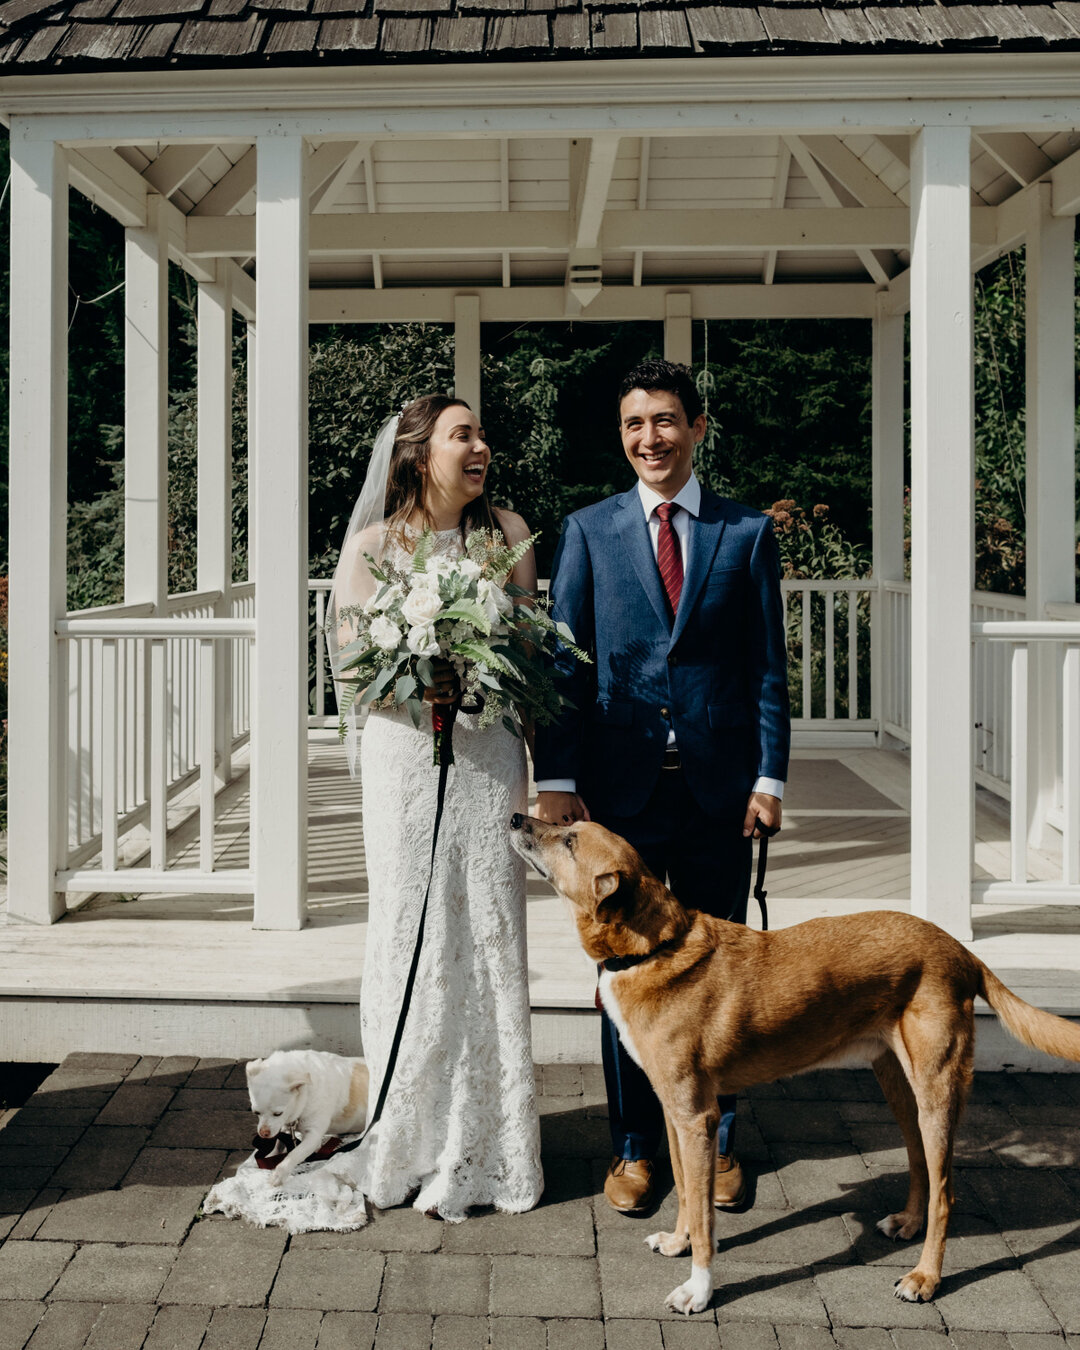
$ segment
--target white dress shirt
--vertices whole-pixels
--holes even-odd
[[[701,486],[692,472],[687,482],[673,498],[666,499],[638,480],[638,493],[646,519],[654,558],[658,556],[658,542],[660,522],[655,509],[667,499],[681,508],[670,520],[680,544],[684,577],[687,570],[688,560],[690,517],[697,518],[700,512]],[[783,799],[784,781],[760,776],[755,783],[753,791],[766,793]],[[537,782],[537,791],[551,791],[576,792],[575,780],[562,779]],[[667,743],[668,749],[676,747],[675,731],[670,728]]]

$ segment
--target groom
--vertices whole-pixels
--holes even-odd
[[[687,367],[649,359],[626,375],[619,392],[619,428],[624,451],[639,480],[630,490],[576,512],[565,520],[550,584],[554,610],[596,662],[564,669],[565,691],[576,707],[555,726],[537,729],[535,759],[539,817],[553,823],[592,817],[627,839],[686,907],[745,923],[756,822],[779,828],[790,738],[784,626],[776,542],[769,517],[704,490],[692,472],[693,451],[707,427],[700,399]],[[663,1111],[643,1072],[626,1053],[609,1018],[602,1012],[602,1048],[614,1155],[604,1190],[615,1209],[632,1214],[650,1206],[654,1161],[663,1130]],[[733,1152],[734,1097],[721,1097],[715,1204],[738,1205],[746,1189],[742,1170]]]

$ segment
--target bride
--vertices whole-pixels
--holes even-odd
[[[460,1221],[474,1205],[519,1213],[537,1204],[543,1185],[531,1050],[525,931],[525,884],[522,863],[508,846],[505,825],[512,813],[526,810],[525,746],[499,722],[481,730],[477,718],[461,711],[454,726],[455,765],[450,771],[419,970],[383,1115],[364,1144],[346,1160],[358,1186],[380,1209],[401,1204],[415,1191],[414,1207],[445,1220]],[[520,516],[491,506],[483,490],[491,455],[476,415],[460,400],[432,394],[413,401],[380,434],[335,575],[327,626],[332,648],[349,640],[348,619],[338,620],[339,611],[367,600],[375,588],[364,554],[408,568],[418,535],[434,530],[435,550],[455,557],[474,528],[499,529],[511,545],[529,536]],[[404,709],[371,709],[360,742],[364,839],[369,887],[369,923],[361,990],[361,1033],[373,1088],[381,1083],[399,1012],[428,875],[438,774],[432,765],[431,707],[456,701],[458,681],[450,664],[439,662],[436,690],[427,690],[419,729]],[[510,581],[534,591],[537,571],[531,550],[513,571]]]

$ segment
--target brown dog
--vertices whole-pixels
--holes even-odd
[[[909,1158],[909,1191],[903,1211],[883,1218],[877,1226],[890,1237],[912,1238],[928,1216],[926,1240],[917,1266],[896,1283],[896,1295],[908,1301],[928,1301],[939,1287],[948,1220],[953,1199],[951,1175],[954,1132],[972,1080],[974,998],[982,995],[1014,1038],[1049,1054],[1080,1062],[1080,1029],[1019,999],[964,946],[933,924],[904,913],[878,912],[812,920],[777,932],[760,932],[683,908],[625,840],[592,822],[563,827],[516,815],[511,822],[511,844],[571,903],[584,951],[603,966],[600,995],[627,1049],[647,1074],[664,1108],[679,1208],[675,1232],[651,1234],[647,1245],[669,1257],[692,1251],[691,1278],[668,1295],[667,1306],[685,1313],[705,1309],[712,1295],[713,1177],[718,1119],[716,1097],[810,1069],[869,1061],[903,1132]]]

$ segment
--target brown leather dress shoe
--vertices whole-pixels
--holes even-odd
[[[714,1205],[718,1207],[735,1207],[743,1201],[746,1191],[746,1181],[742,1168],[736,1156],[732,1154],[717,1156],[714,1196]]]
[[[648,1209],[652,1203],[654,1186],[653,1163],[649,1160],[628,1160],[614,1157],[605,1178],[604,1192],[611,1205],[620,1212],[631,1214]]]

